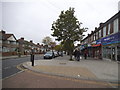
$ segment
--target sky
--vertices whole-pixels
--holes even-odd
[[[88,29],[88,31],[84,34],[86,35],[92,31],[93,31],[95,27],[99,27],[99,23],[104,22],[111,18],[113,16],[118,12],[118,3],[120,0],[2,0],[2,2],[0,2],[0,29],[2,29],[6,31],[6,33],[10,33],[14,34],[17,39],[24,37],[25,40],[29,40],[27,41],[33,40],[34,43],[42,43],[42,39],[47,36],[49,36],[54,39],[51,35],[52,34],[51,27],[54,20],[55,22],[58,18],[60,14],[60,12],[64,10],[65,11],[69,9],[69,7],[71,7],[75,8],[75,15],[78,19],[79,21],[83,23],[82,26],[83,27],[87,27]]]

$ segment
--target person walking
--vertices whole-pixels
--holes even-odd
[[[87,50],[85,50],[84,53],[84,58],[87,59]]]
[[[76,61],[76,55],[77,49],[75,49],[75,52],[74,50],[73,54]]]
[[[80,61],[80,52],[77,48],[74,53],[75,60]]]

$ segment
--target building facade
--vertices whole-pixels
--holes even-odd
[[[109,59],[118,61],[120,57],[120,11],[104,23],[100,23],[99,27],[98,28],[94,28],[96,29],[90,33],[92,34],[88,34],[88,36],[86,38],[82,40],[81,45],[82,43],[81,47],[81,51],[85,52],[84,51],[86,48],[88,52],[88,56],[93,57],[97,59]]]
[[[0,52],[2,56],[16,55],[17,55],[17,51],[18,45],[16,37],[15,38],[14,34],[8,34],[4,31],[2,31],[4,30],[0,31],[0,44],[1,48],[0,46]]]

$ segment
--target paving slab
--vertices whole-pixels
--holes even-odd
[[[54,59],[48,60],[35,60],[35,67],[31,66],[31,62],[27,62],[22,65],[27,68],[36,72],[48,73],[49,74],[65,76],[79,78],[90,79],[101,80],[105,81],[116,82],[117,84],[118,80],[118,63],[114,61],[106,61],[102,60],[86,59],[88,60],[81,59],[81,61],[80,62],[76,61],[69,61],[69,56],[65,56],[63,57],[59,57]]]

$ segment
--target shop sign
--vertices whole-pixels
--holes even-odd
[[[96,44],[96,41],[93,41],[92,44]]]
[[[112,35],[111,35],[107,37],[101,39],[101,40],[97,40],[100,42],[101,41],[102,45],[114,44],[115,43],[120,43],[120,32],[117,33]]]
[[[92,45],[92,47],[97,47],[102,45],[100,44],[95,44],[97,45]]]

